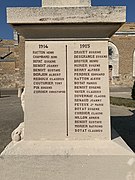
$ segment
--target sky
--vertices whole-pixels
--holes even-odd
[[[41,7],[41,1],[43,0],[0,0],[0,38],[3,39],[12,39],[13,37],[13,31],[12,27],[8,24],[6,22],[6,8],[9,7]],[[92,6],[126,6],[127,8],[127,22],[135,22],[135,0],[92,0]]]

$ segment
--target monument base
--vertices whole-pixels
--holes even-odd
[[[0,172],[1,178],[3,180],[12,180],[10,179],[19,180],[74,180],[134,180],[135,174],[134,167],[135,169],[135,162],[134,164],[130,163],[133,162],[133,158],[131,158],[128,156],[97,156],[93,155],[95,156],[6,156],[2,159],[0,159],[0,161],[2,164],[2,168],[0,168]]]
[[[105,140],[101,141],[97,140],[91,141],[86,140],[84,141],[72,141],[68,140],[62,141],[29,141],[23,140],[18,142],[14,142],[12,141],[5,149],[2,153],[1,155],[63,155],[67,156],[78,155],[88,155],[86,156],[95,155],[134,155],[134,153],[132,151],[120,137],[117,138],[113,140]]]
[[[49,180],[83,180],[81,179],[90,180],[127,180],[134,180],[135,174],[135,156],[131,149],[128,147],[121,137],[118,137],[111,141],[71,141],[67,140],[63,141],[22,141],[14,143],[13,140],[5,149],[1,155],[0,161],[2,161],[2,173],[0,170],[1,178],[8,180],[12,179],[17,180],[31,179],[42,180],[46,179]],[[113,136],[116,135],[114,131]]]
[[[0,161],[2,162],[2,172],[0,172],[2,179],[11,180],[9,179],[20,180],[28,179],[39,180],[45,180],[43,179],[52,180],[83,180],[81,179],[90,180],[133,180],[135,173],[135,158],[134,154],[121,138],[118,138],[113,141],[65,141],[21,141],[17,143],[10,143],[1,155]]]

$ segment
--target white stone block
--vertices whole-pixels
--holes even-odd
[[[42,7],[51,7],[49,6],[53,7],[60,6],[58,7],[63,6],[76,6],[74,7],[81,6],[90,6],[91,5],[91,1],[87,0],[42,0]]]
[[[110,7],[101,7],[96,6],[98,7],[52,7],[32,8],[7,8],[7,19],[8,23],[15,24],[40,24],[38,23],[43,24],[50,23],[48,24],[59,23],[76,23],[74,24],[81,23],[116,23],[116,24],[120,23],[124,23],[126,20],[126,7],[122,6]]]

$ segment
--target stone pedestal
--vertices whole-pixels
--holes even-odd
[[[52,7],[32,8],[8,8],[8,22],[13,25],[16,30],[25,37],[25,87],[26,91],[25,98],[25,140],[63,140],[67,138],[70,140],[92,140],[97,139],[106,140],[110,140],[110,116],[109,103],[108,48],[108,39],[121,25],[125,20],[125,7],[85,7],[81,4],[89,1],[71,1],[71,6],[76,2],[82,7],[69,7],[57,6],[57,1],[49,1],[53,3]],[[64,4],[67,5],[67,1],[63,1]]]
[[[44,157],[61,156],[73,158],[77,156],[80,161],[82,157],[86,163],[86,158],[94,158],[92,162],[95,167],[98,162],[96,155],[107,156],[107,162],[111,159],[113,168],[117,160],[111,157],[115,154],[120,161],[120,155],[132,157],[133,153],[120,137],[117,142],[111,141],[110,134],[111,134],[110,121],[109,97],[108,41],[111,36],[125,21],[126,12],[124,7],[92,7],[88,6],[88,1],[71,0],[73,1],[43,1],[43,8],[8,8],[8,23],[12,24],[17,31],[25,37],[25,86],[26,90],[25,99],[25,128],[24,141],[14,144],[12,142],[2,155],[46,155]],[[92,171],[91,165],[85,172]],[[110,164],[106,163],[105,168]],[[71,174],[69,179],[73,179]],[[65,163],[68,161],[65,158]],[[78,172],[81,170],[79,167]]]
[[[90,6],[91,2],[92,1],[86,0],[42,0],[42,7],[50,7],[55,6],[53,7],[59,6],[57,7],[63,6],[67,7],[68,6],[76,6],[74,7],[78,6],[82,7],[83,6]]]

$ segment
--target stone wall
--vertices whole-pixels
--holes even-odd
[[[135,48],[135,36],[123,35],[115,35],[109,40],[114,43],[118,49],[119,53],[119,77],[114,78],[113,83],[116,85],[132,86],[134,80],[133,75],[133,55]]]
[[[24,87],[24,83],[25,71],[25,39],[21,36],[20,35],[19,42],[19,47],[18,45],[19,52],[18,50],[19,56],[19,66],[18,64],[19,67],[18,77],[19,75],[18,79],[19,79],[18,87]]]
[[[1,40],[0,43],[0,88],[15,88],[17,86],[16,77],[16,69],[18,69],[18,63],[19,59],[18,48],[17,46],[14,46],[14,40]]]

